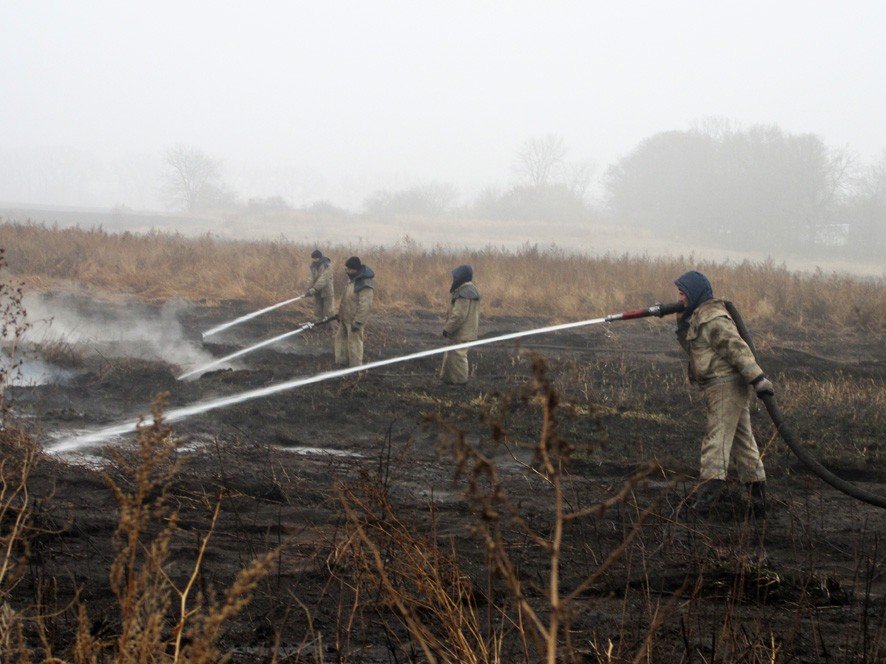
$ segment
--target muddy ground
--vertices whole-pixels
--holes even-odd
[[[542,409],[532,394],[534,358],[541,358],[558,397],[558,435],[573,446],[563,477],[567,510],[580,510],[619,492],[630,476],[654,459],[660,464],[610,508],[569,522],[564,533],[560,581],[564,596],[604,564],[604,568],[570,605],[567,648],[588,661],[627,658],[648,646],[652,661],[770,661],[876,661],[886,653],[886,581],[882,559],[886,512],[847,498],[806,472],[778,440],[760,408],[753,414],[758,440],[766,452],[770,505],[766,520],[747,518],[737,484],[728,505],[706,519],[680,509],[693,484],[703,423],[701,400],[685,382],[685,365],[668,321],[652,320],[575,330],[472,350],[473,378],[468,387],[443,386],[435,378],[439,357],[379,369],[220,409],[175,424],[183,445],[173,491],[181,525],[169,559],[172,577],[183,582],[220,495],[223,509],[205,558],[200,589],[221,593],[247,562],[275,546],[282,553],[246,610],[227,625],[221,641],[239,661],[266,661],[276,644],[281,661],[423,662],[423,657],[377,580],[362,574],[353,530],[340,501],[344,492],[404,593],[411,583],[396,565],[409,559],[384,523],[395,515],[411,534],[454,556],[481,625],[503,636],[503,661],[537,661],[532,640],[499,617],[515,616],[513,594],[490,568],[480,531],[491,524],[481,504],[465,494],[469,479],[457,473],[451,445],[455,435],[493,461],[509,503],[543,539],[552,535],[554,488],[539,472],[535,451],[542,425]],[[175,379],[188,366],[54,348],[52,359],[70,369],[63,382],[9,389],[14,411],[46,445],[66,433],[116,424],[146,413],[155,394],[168,390],[168,409],[332,369],[331,331],[315,330],[188,382]],[[59,645],[70,641],[75,625],[73,598],[86,604],[96,636],[113,635],[118,616],[107,578],[118,514],[105,474],[126,485],[110,449],[132,454],[133,435],[76,454],[43,458],[32,479],[38,518],[46,531],[35,541],[27,571],[14,592],[18,604],[59,607],[47,624]],[[857,398],[848,409],[834,389],[813,400],[816,385],[839,385],[850,394],[883,393],[886,356],[882,335],[859,331],[807,331],[788,326],[758,332],[763,364],[777,385],[803,385],[804,399],[782,394],[787,414],[802,437],[832,469],[886,496],[883,412]],[[219,356],[291,328],[306,317],[303,309],[277,310],[202,343],[199,332],[251,310],[247,302],[227,302],[220,306],[189,305],[178,314],[187,342]],[[441,345],[439,315],[418,311],[377,317],[367,327],[367,360],[381,359]],[[544,611],[550,559],[512,520],[501,518],[501,533],[528,602]],[[548,319],[484,318],[483,337],[549,324]],[[419,606],[414,615],[439,628],[433,611]]]

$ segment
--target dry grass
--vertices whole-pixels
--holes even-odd
[[[200,592],[192,596],[195,582],[203,573],[203,559],[220,510],[217,503],[208,532],[203,537],[189,576],[182,585],[170,576],[169,550],[177,531],[178,516],[171,502],[171,487],[177,471],[176,455],[177,441],[162,420],[162,399],[158,399],[153,408],[154,422],[138,429],[138,452],[133,462],[118,455],[116,480],[107,478],[119,506],[119,521],[114,540],[115,555],[109,570],[110,586],[117,600],[116,621],[120,621],[113,637],[102,639],[92,634],[88,606],[77,606],[77,630],[66,661],[52,656],[53,651],[64,648],[47,634],[40,606],[26,613],[15,611],[6,600],[27,562],[30,539],[36,530],[32,524],[32,501],[28,488],[30,475],[40,455],[38,445],[23,433],[6,429],[0,437],[0,522],[7,524],[0,535],[0,661],[34,662],[41,651],[49,662],[84,664],[111,661],[120,664],[161,662],[203,664],[225,661],[226,654],[217,644],[225,622],[235,617],[248,604],[259,581],[268,574],[276,552],[272,551],[243,567],[219,600]],[[42,648],[34,648],[25,636],[30,625],[37,631]]]
[[[878,333],[886,327],[886,286],[883,279],[860,280],[844,275],[799,275],[771,262],[722,265],[691,256],[681,259],[617,256],[592,257],[531,246],[512,252],[490,247],[459,251],[438,247],[428,251],[406,237],[393,248],[362,248],[358,253],[377,273],[377,310],[437,310],[445,306],[451,269],[462,262],[473,264],[487,314],[531,315],[562,320],[596,316],[646,304],[677,299],[672,280],[688,269],[700,269],[710,277],[719,295],[733,299],[749,320],[780,319],[802,325],[810,322],[857,326]],[[283,242],[224,241],[208,236],[191,238],[170,234],[111,234],[100,229],[50,228],[38,224],[0,224],[0,247],[6,247],[10,269],[33,289],[49,289],[70,281],[91,289],[128,293],[149,300],[177,297],[214,302],[227,299],[245,299],[257,305],[279,301],[304,290],[311,246]],[[351,246],[322,247],[333,259],[340,287],[344,279],[343,260],[357,251]]]
[[[886,429],[886,390],[881,379],[840,374],[823,377],[784,378],[779,381],[779,400],[786,412],[804,415],[792,419],[805,424],[801,439],[828,463],[882,469],[886,450],[883,443],[883,433]],[[781,447],[780,453],[787,454]]]

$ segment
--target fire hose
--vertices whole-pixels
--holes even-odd
[[[886,498],[861,488],[837,476],[818,461],[799,441],[793,430],[787,423],[772,394],[762,394],[761,398],[769,416],[783,441],[806,467],[821,479],[843,493],[863,502],[886,509]],[[632,310],[606,317],[607,322],[655,316],[660,318],[666,315],[680,313],[685,308],[682,302],[669,304],[656,304],[650,307]],[[757,354],[751,335],[740,314],[732,302],[725,301],[725,305],[740,335],[756,358]]]

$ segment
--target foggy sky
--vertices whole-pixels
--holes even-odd
[[[0,149],[8,155],[61,147],[129,165],[159,156],[176,142],[196,146],[224,161],[224,178],[244,196],[280,194],[298,204],[325,197],[353,207],[374,188],[407,186],[420,181],[452,182],[464,192],[509,181],[516,148],[528,137],[557,132],[565,138],[571,160],[592,159],[599,172],[654,132],[688,128],[696,120],[718,115],[744,124],[775,123],[791,133],[817,133],[830,145],[846,147],[872,160],[886,145],[883,26],[886,13],[881,2],[622,2],[329,2],[226,3],[0,2]],[[89,195],[111,205],[118,193],[97,191]],[[79,204],[72,200],[18,201]]]

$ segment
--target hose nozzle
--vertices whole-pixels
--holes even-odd
[[[649,307],[645,308],[631,310],[617,314],[613,314],[605,317],[605,322],[610,322],[618,320],[627,320],[655,316],[660,318],[665,316],[682,312],[685,306],[681,301],[668,304],[657,303]]]

